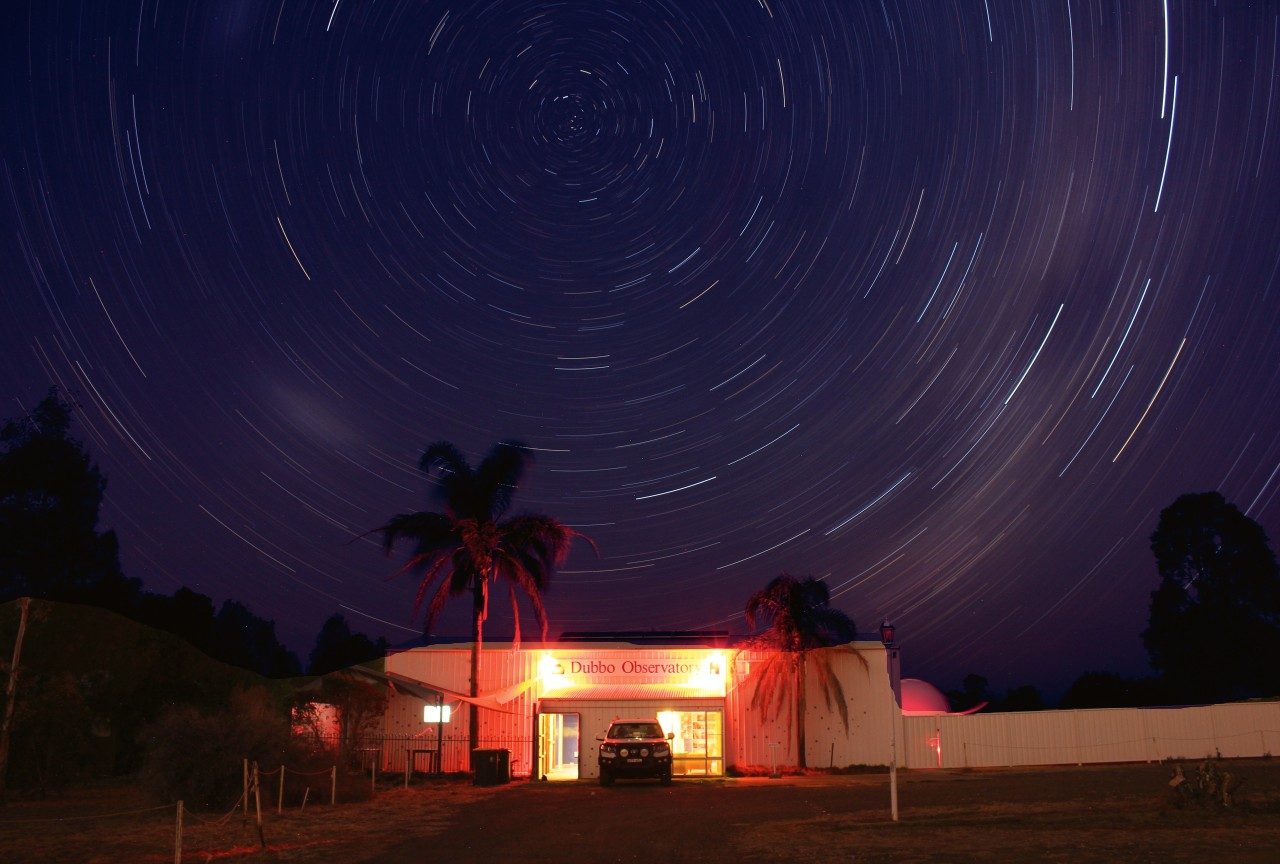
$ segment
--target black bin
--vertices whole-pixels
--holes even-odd
[[[506,749],[474,749],[472,753],[472,762],[473,784],[479,786],[486,786],[506,784],[510,782],[510,751]]]

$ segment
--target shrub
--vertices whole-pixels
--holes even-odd
[[[165,801],[181,799],[190,807],[226,809],[240,796],[242,788],[242,760],[258,761],[263,771],[278,766],[291,748],[290,730],[287,716],[263,687],[234,691],[225,708],[207,713],[186,705],[172,707],[142,733],[146,752],[141,778],[144,786],[153,796]]]

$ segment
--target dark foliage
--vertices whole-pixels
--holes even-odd
[[[1043,710],[1048,707],[1038,689],[1029,683],[1010,688],[1001,699],[993,700],[989,710],[1010,712],[1019,711],[1036,711]]]
[[[336,733],[338,754],[345,765],[359,760],[356,746],[361,737],[375,731],[387,707],[389,694],[387,686],[349,672],[337,671],[323,676],[311,685],[295,693],[293,697],[293,719],[296,726],[308,732],[317,749],[332,747],[330,736]],[[335,714],[336,729],[326,728],[321,712],[321,705],[329,706]]]
[[[138,769],[144,742],[139,731],[173,705],[185,704],[206,711],[225,705],[234,690],[265,681],[249,671],[217,662],[173,634],[146,627],[117,614],[91,606],[35,600],[26,634],[11,753],[9,781],[17,788],[55,788],[60,778],[128,772]],[[0,645],[12,645],[18,618],[16,602],[0,606]]]
[[[118,542],[113,532],[98,531],[98,512],[107,482],[80,442],[69,436],[72,408],[54,387],[27,417],[3,423],[0,436],[0,602],[26,596],[97,603],[112,606],[132,604],[139,591],[139,582],[125,578],[118,562]]]
[[[1064,709],[1142,707],[1169,704],[1162,682],[1153,678],[1128,678],[1111,672],[1085,672],[1068,688],[1059,706]]]
[[[1151,597],[1149,624],[1142,637],[1153,665],[1181,701],[1214,701],[1280,693],[1280,668],[1274,659],[1280,655],[1280,572],[1263,528],[1216,492],[1183,495],[1162,512],[1151,542],[1161,580]]]
[[[963,680],[961,689],[948,691],[945,694],[952,709],[956,711],[966,711],[982,703],[990,703],[993,698],[989,691],[989,683],[987,677],[974,673],[969,673]]]
[[[1025,684],[1014,687],[1002,694],[993,693],[990,689],[988,679],[976,673],[970,673],[964,678],[961,689],[947,691],[946,696],[953,711],[965,711],[986,702],[983,713],[1044,710],[1048,707],[1038,689],[1032,685]]]
[[[385,654],[388,646],[384,637],[373,641],[366,635],[352,632],[344,616],[336,613],[325,621],[318,634],[315,645],[309,656],[307,672],[312,675],[324,675],[335,671],[381,659]]]
[[[180,705],[168,710],[143,732],[147,752],[140,777],[144,786],[159,801],[183,799],[189,806],[226,811],[242,792],[242,760],[258,761],[262,770],[270,770],[286,760],[292,743],[288,711],[263,688],[235,691],[224,706],[202,710],[191,705]]]
[[[277,640],[274,622],[257,617],[243,604],[226,600],[216,612],[212,599],[183,587],[170,597],[143,591],[139,580],[124,577],[118,562],[118,540],[112,531],[100,532],[97,527],[106,480],[81,443],[69,435],[73,408],[54,388],[25,418],[7,421],[0,430],[0,601],[26,596],[99,606],[180,636],[212,657],[273,677],[289,677],[301,672],[297,658]]]

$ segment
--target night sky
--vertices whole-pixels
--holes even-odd
[[[110,480],[102,521],[119,532],[126,573],[167,594],[181,585],[247,602],[304,655],[324,617],[343,610],[355,627],[400,641],[421,630],[408,616],[414,588],[362,533],[396,513],[431,505],[417,461],[427,443],[446,438],[478,460],[497,439],[521,438],[537,450],[538,465],[517,506],[555,515],[596,539],[602,555],[577,550],[547,596],[553,634],[563,629],[742,628],[745,598],[781,570],[822,577],[865,632],[890,615],[904,643],[904,672],[948,684],[975,670],[1002,686],[1028,680],[1056,687],[1088,668],[1141,672],[1148,596],[1158,579],[1147,542],[1160,510],[1182,492],[1219,489],[1276,538],[1280,526],[1280,2],[936,0],[725,0],[454,3],[412,0],[136,0],[132,3],[29,0],[6,7],[0,106],[0,416],[18,416],[57,382],[79,399],[78,428]],[[437,632],[465,634],[467,604],[454,602]],[[498,603],[489,634],[510,633],[509,613]]]

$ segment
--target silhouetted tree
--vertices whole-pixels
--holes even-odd
[[[963,678],[961,690],[948,691],[946,695],[953,710],[964,711],[984,702],[989,702],[993,699],[988,691],[989,683],[987,677],[974,673],[970,673]]]
[[[528,597],[544,640],[548,625],[541,595],[548,589],[554,569],[563,562],[575,537],[582,536],[554,518],[535,514],[503,519],[517,489],[532,462],[532,452],[520,442],[499,442],[474,471],[454,444],[439,441],[429,446],[420,460],[420,469],[435,480],[435,494],[445,512],[419,512],[396,515],[379,528],[388,555],[402,538],[411,541],[413,552],[401,571],[421,574],[413,608],[415,616],[428,592],[435,589],[428,606],[423,633],[429,632],[445,602],[452,596],[469,596],[472,607],[472,635],[470,693],[473,697],[479,694],[479,672],[483,625],[488,616],[489,596],[499,579],[507,580],[515,625],[514,641],[520,638],[517,588]],[[469,740],[473,750],[478,740],[478,714],[473,705],[469,715]]]
[[[812,578],[798,579],[783,572],[749,598],[744,612],[748,627],[764,626],[765,630],[750,640],[749,647],[761,653],[753,662],[750,675],[756,682],[751,704],[769,718],[776,718],[785,705],[788,710],[789,727],[794,725],[797,736],[799,769],[807,768],[805,722],[808,667],[812,664],[827,707],[837,709],[846,728],[848,724],[847,704],[839,678],[834,674],[829,655],[814,650],[848,643],[856,637],[854,620],[843,611],[831,607],[829,589],[825,582]]]
[[[1038,689],[1031,684],[1023,684],[1008,690],[1001,699],[994,701],[991,710],[996,711],[1036,711],[1043,710],[1047,707]]]
[[[52,388],[27,417],[6,421],[0,429],[0,602],[24,596],[94,603],[118,610],[131,607],[139,593],[139,582],[124,578],[119,565],[117,540],[113,531],[100,532],[96,529],[106,481],[80,442],[70,436],[72,406],[62,398],[57,388]]]
[[[352,632],[344,616],[340,614],[334,614],[323,623],[309,657],[307,672],[312,675],[323,675],[380,658],[385,655],[387,648],[386,639],[380,638],[375,642],[366,635]]]
[[[214,621],[214,639],[222,648],[215,656],[226,662],[256,671],[268,677],[289,677],[299,675],[301,670],[297,657],[280,643],[276,635],[274,621],[259,618],[240,602],[228,600],[223,603]]]
[[[329,730],[323,727],[320,716],[321,705],[328,705],[334,710],[333,718],[336,723],[337,749],[344,761],[354,759],[361,736],[374,731],[385,713],[389,695],[386,685],[376,683],[355,673],[340,670],[326,675],[294,696],[295,706],[293,716],[295,725],[311,727],[318,736],[329,734]]]
[[[1142,635],[1152,665],[1184,700],[1217,700],[1280,692],[1280,675],[1275,658],[1280,656],[1280,573],[1264,530],[1216,492],[1183,495],[1162,512],[1151,542],[1161,582],[1152,594],[1148,627]]]
[[[1158,682],[1148,678],[1128,678],[1111,672],[1086,672],[1073,682],[1064,695],[1060,705],[1062,709],[1141,707],[1161,704],[1164,700]]]

